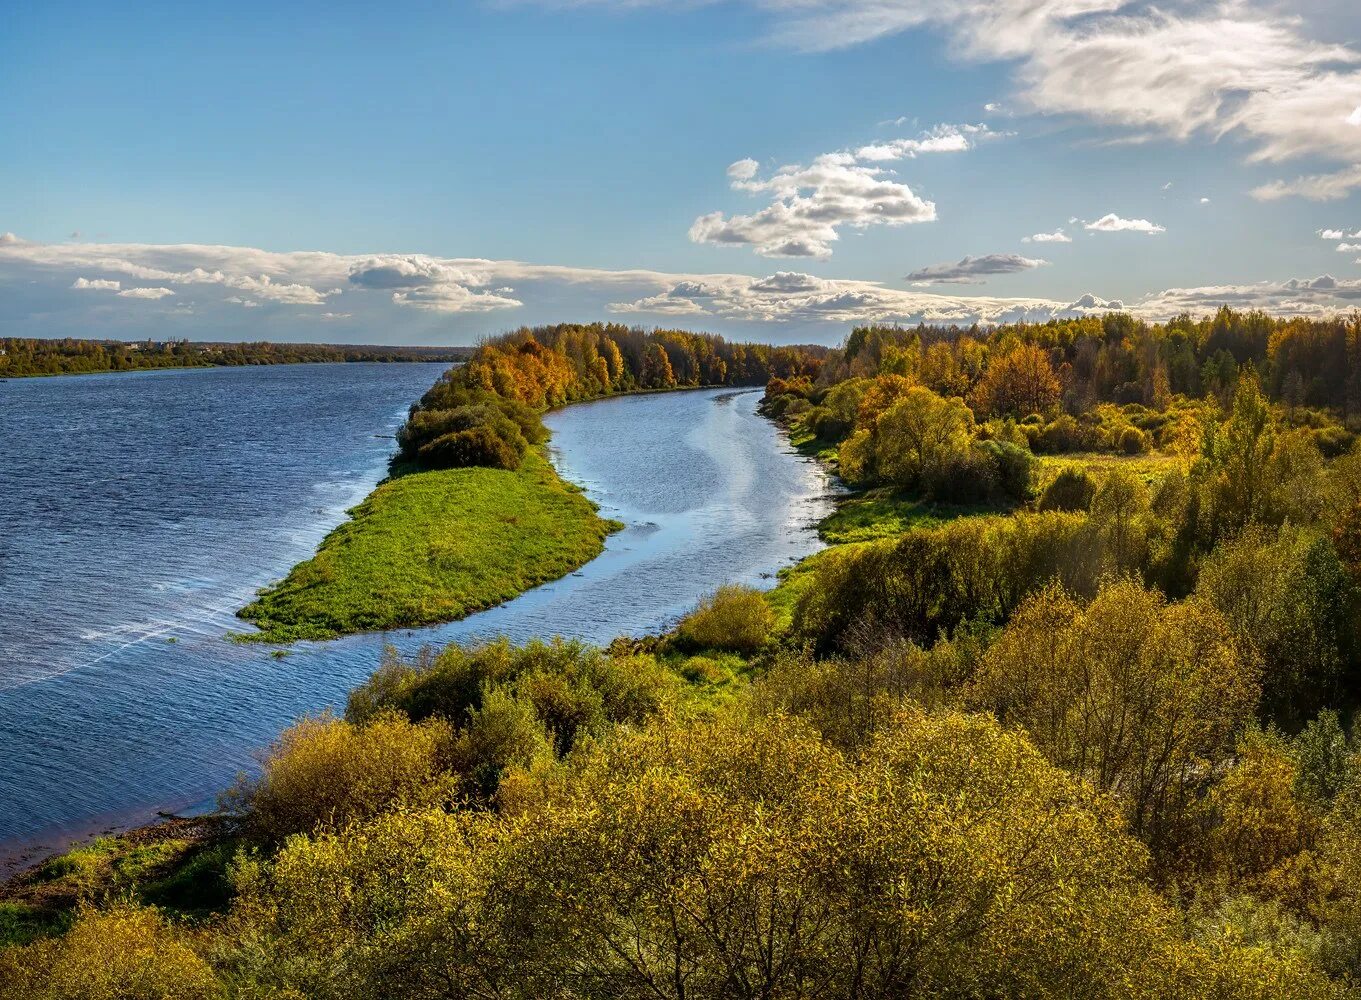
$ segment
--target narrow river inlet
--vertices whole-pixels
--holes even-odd
[[[819,466],[793,452],[776,428],[755,413],[760,390],[701,390],[623,397],[569,407],[548,415],[555,464],[626,528],[584,569],[499,607],[449,625],[293,645],[281,659],[268,647],[228,642],[227,633],[245,629],[233,614],[261,586],[287,573],[383,475],[395,427],[443,366],[349,364],[181,371],[21,380],[0,383],[0,427],[8,453],[0,473],[0,864],[35,838],[73,836],[207,801],[253,763],[252,754],[300,715],[343,706],[345,693],[377,667],[385,643],[409,653],[424,645],[503,634],[517,640],[561,635],[595,642],[661,630],[725,581],[771,585],[774,572],[819,548],[814,524],[830,510],[832,486]]]

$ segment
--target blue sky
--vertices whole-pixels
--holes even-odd
[[[208,12],[171,4],[34,4],[11,12],[0,40],[0,145],[0,334],[460,342],[523,323],[604,318],[645,325],[672,324],[770,340],[839,339],[854,321],[1034,319],[1119,305],[1152,317],[1228,303],[1312,314],[1351,309],[1361,291],[1361,221],[1361,29],[1361,17],[1337,0],[1274,7],[1264,2],[1143,4],[1108,0],[768,0],[689,2],[527,2],[235,5]],[[1067,242],[1025,239],[1061,230]]]

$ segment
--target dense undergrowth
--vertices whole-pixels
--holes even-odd
[[[1126,344],[1156,389],[1181,351],[1215,360],[1205,343],[1248,344],[1228,386],[1132,403],[1131,377],[1106,388],[1029,349],[1055,329],[997,331],[976,374],[944,387],[930,374],[971,351],[965,336],[931,343],[917,331],[858,332],[814,377],[771,380],[765,405],[808,451],[837,462],[857,490],[821,528],[831,546],[786,573],[773,593],[722,588],[667,635],[595,649],[567,642],[456,646],[386,663],[352,695],[343,718],[308,718],[287,731],[226,801],[239,848],[225,869],[233,898],[207,921],[97,883],[63,920],[69,931],[0,953],[0,997],[706,997],[1346,998],[1361,989],[1361,746],[1351,730],[1361,669],[1361,452],[1330,445],[1350,435],[1342,409],[1302,417],[1278,386],[1298,386],[1298,352],[1253,348],[1260,320],[1226,315],[1156,334],[1115,319],[1096,347],[1065,345],[1079,356]],[[1094,451],[1042,452],[1064,415],[1098,429]]]

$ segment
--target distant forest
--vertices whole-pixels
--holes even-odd
[[[0,338],[0,378],[11,377],[193,367],[264,365],[329,362],[451,362],[465,360],[474,352],[472,347],[417,347],[309,344],[259,342],[245,343],[170,341],[141,341],[62,339]]]

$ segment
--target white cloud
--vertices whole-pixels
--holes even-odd
[[[1173,181],[1168,181],[1162,186],[1162,190],[1166,191],[1171,189],[1173,186]]]
[[[474,290],[484,284],[484,279],[474,272],[425,255],[382,255],[358,261],[349,268],[348,280],[353,285],[369,289],[395,289],[391,300],[398,304],[428,311],[451,313],[466,312],[483,312],[518,307],[523,303],[509,296],[513,288],[505,287],[488,292]]]
[[[997,138],[1007,134],[994,132],[985,124],[943,124],[925,132],[918,138],[901,138],[863,146],[855,151],[856,159],[871,161],[889,161],[915,157],[923,154],[966,151],[972,149],[978,142],[993,138]],[[755,161],[741,161],[754,164]]]
[[[1184,140],[1199,133],[1214,138],[1233,133],[1253,144],[1253,158],[1275,160],[1304,155],[1326,156],[1350,163],[1361,159],[1361,131],[1336,127],[1351,120],[1361,102],[1361,55],[1346,46],[1316,42],[1305,35],[1302,21],[1260,1],[1226,0],[1161,6],[1146,0],[924,0],[912,3],[887,3],[882,0],[835,0],[815,5],[802,0],[756,0],[780,18],[777,36],[804,49],[840,48],[921,26],[941,27],[953,37],[956,51],[967,59],[1013,61],[1019,99],[1028,109],[1048,114],[1067,113],[1131,130],[1135,136],[1157,134]]]
[[[1087,231],[1096,232],[1136,232],[1152,235],[1160,234],[1165,232],[1165,227],[1144,219],[1129,219],[1123,218],[1113,213],[1109,213],[1097,220],[1084,223],[1084,227]]]
[[[848,226],[861,229],[874,225],[894,226],[935,220],[935,203],[919,198],[907,185],[886,178],[884,169],[860,165],[850,153],[831,153],[817,157],[809,166],[787,165],[763,180],[757,177],[755,160],[739,160],[728,168],[733,189],[755,194],[769,194],[774,198],[769,206],[753,214],[726,216],[720,211],[697,217],[688,232],[692,242],[752,247],[759,254],[770,257],[828,257],[833,252],[830,244],[838,239],[838,228]]]
[[[442,283],[392,293],[392,301],[397,304],[430,311],[448,313],[473,312],[484,312],[517,307],[524,304],[519,300],[487,292],[478,292],[456,283]]]
[[[749,181],[755,176],[759,169],[759,164],[755,159],[745,158],[732,163],[727,170],[727,176],[734,181]]]
[[[1361,164],[1350,168],[1330,173],[1301,176],[1291,181],[1276,180],[1253,189],[1251,193],[1258,200],[1270,201],[1295,196],[1317,201],[1339,200],[1346,197],[1354,190],[1361,187]]]
[[[610,303],[610,312],[650,314],[677,317],[732,319],[768,323],[846,323],[869,322],[986,324],[1016,321],[1041,322],[1053,318],[1122,309],[1122,303],[1089,295],[1075,303],[1039,298],[1003,298],[979,296],[956,296],[898,290],[872,282],[823,278],[794,272],[781,272],[759,279],[733,275],[713,275],[679,281],[657,294],[632,301]]]
[[[1211,198],[1205,197],[1201,197],[1198,201],[1202,204],[1206,204],[1210,203]]]
[[[1350,253],[1361,251],[1361,244],[1342,242],[1336,248],[1337,252]]]
[[[15,233],[8,231],[0,232],[0,245],[15,245],[24,242]]]
[[[1234,285],[1221,285],[1170,289],[1150,295],[1136,304],[1136,309],[1150,319],[1165,319],[1184,312],[1200,316],[1224,305],[1243,310],[1256,309],[1275,315],[1329,316],[1348,313],[1361,302],[1361,280],[1338,279],[1330,275],[1323,275],[1316,278]]]
[[[176,294],[172,289],[161,287],[133,287],[117,292],[118,297],[152,300],[157,300]]]
[[[297,320],[303,317],[334,323],[327,333],[340,339],[395,342],[427,340],[435,328],[465,344],[506,326],[500,311],[517,308],[516,322],[550,322],[611,312],[653,322],[672,321],[737,336],[835,341],[844,335],[847,324],[864,322],[993,323],[1095,313],[1124,308],[1148,318],[1164,318],[1182,311],[1204,314],[1224,303],[1278,314],[1341,315],[1361,304],[1361,281],[1324,277],[1283,282],[1170,289],[1127,304],[1090,294],[1077,300],[936,293],[853,279],[831,279],[784,270],[761,277],[726,273],[672,273],[648,270],[612,270],[474,258],[440,258],[417,254],[351,256],[318,252],[282,253],[240,247],[128,244],[45,244],[16,241],[0,245],[0,278],[6,285],[6,308],[0,311],[0,335],[62,336],[73,328],[106,330],[115,336],[194,337],[212,339],[299,339]],[[303,285],[322,297],[346,285],[344,312],[279,304],[270,309],[243,305],[259,299],[231,286],[238,278],[251,278],[267,289]],[[73,288],[76,280],[113,281],[108,275],[137,275],[149,272],[214,279],[158,283],[126,290],[122,299]],[[150,296],[168,297],[184,286],[193,287],[192,319],[187,306],[135,309],[130,300]],[[404,287],[367,287],[350,276],[392,266],[391,274],[409,283]],[[108,306],[129,299],[127,313]]]
[[[117,291],[120,287],[120,281],[104,279],[87,279],[83,277],[77,277],[70,287],[75,290],[98,290]]]
[[[1178,139],[1235,137],[1248,146],[1250,159],[1272,162],[1312,155],[1354,168],[1331,175],[1263,185],[1258,197],[1342,197],[1331,192],[1361,186],[1361,109],[1361,53],[1350,46],[1315,40],[1295,5],[1264,0],[1210,0],[1167,3],[1147,0],[747,0],[774,17],[774,39],[805,50],[843,49],[911,29],[932,28],[945,33],[957,58],[1011,65],[1019,110],[1073,116],[1122,130],[1135,142],[1157,136]],[[561,5],[591,2],[634,8],[649,0],[540,0]]]
[[[980,256],[967,256],[955,263],[938,264],[921,268],[906,275],[904,280],[919,285],[943,283],[956,283],[973,284],[982,283],[988,276],[1015,273],[1044,266],[1050,262],[1041,259],[1029,258],[1016,254],[989,254]]]
[[[1062,228],[1060,228],[1050,233],[1043,232],[1034,234],[1022,238],[1022,242],[1029,243],[1072,243],[1071,237],[1066,234]]]

